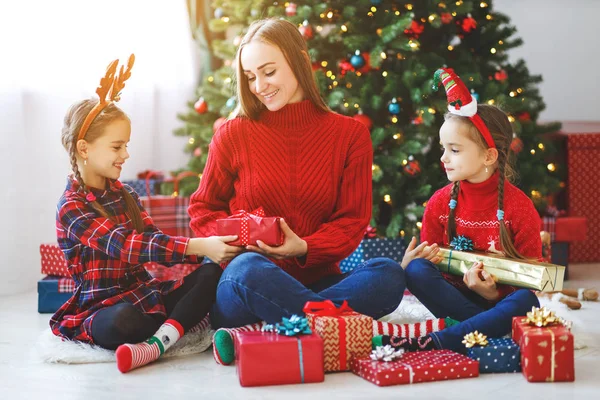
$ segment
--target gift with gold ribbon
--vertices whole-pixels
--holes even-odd
[[[303,310],[306,314],[310,328],[324,340],[324,363],[325,371],[345,371],[350,369],[350,361],[355,358],[367,357],[371,352],[371,343],[373,335],[373,319],[352,310],[345,300],[339,308],[329,300],[321,302],[307,302]]]
[[[527,315],[513,318],[512,335],[514,340],[520,347],[522,372],[528,381],[535,382],[574,381],[575,377],[574,364],[574,337],[570,331],[569,324],[561,318],[556,316],[553,312],[545,308],[534,308]]]
[[[477,262],[483,263],[483,269],[492,275],[497,283],[542,291],[562,291],[565,267],[557,265],[527,260],[510,259],[488,253],[458,251],[446,248],[440,248],[439,254],[442,259],[436,266],[440,271],[454,275],[462,276]]]
[[[283,318],[279,324],[265,326],[262,332],[236,332],[235,342],[236,367],[241,386],[245,387],[305,383],[323,382],[324,378],[323,349],[323,341],[320,336],[311,332],[306,318],[294,315],[289,318]]]
[[[255,210],[250,212],[243,210],[239,210],[227,218],[217,219],[217,233],[219,236],[234,235],[238,236],[237,240],[227,244],[237,246],[257,245],[257,239],[270,246],[278,246],[283,244],[283,235],[281,230],[279,217],[266,217],[263,208],[260,207]]]
[[[467,356],[479,362],[479,369],[480,373],[488,373],[517,372],[521,371],[520,360],[520,348],[511,338],[489,338],[485,335],[477,331],[466,334],[462,343],[465,344]]]

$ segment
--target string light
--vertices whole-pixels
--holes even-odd
[[[405,235],[405,231],[403,230],[400,231],[400,235],[403,239]]]
[[[341,29],[343,32],[347,32],[348,29],[346,25],[342,25],[341,28]]]
[[[532,155],[535,155],[536,152],[535,149],[531,149],[530,152]]]
[[[545,148],[545,147],[543,143],[539,143],[538,146],[538,147],[540,150],[544,150]]]
[[[408,160],[404,159],[402,162],[403,167],[404,166],[408,164]]]
[[[388,74],[387,71],[383,71],[382,74],[383,77],[387,77]]]
[[[228,18],[230,17],[222,17],[222,21],[226,23],[228,23],[230,19]]]
[[[488,4],[484,2],[481,2],[480,5],[481,9],[482,8],[488,7]]]
[[[490,51],[492,54],[495,54],[497,50],[495,48],[491,48]]]
[[[326,61],[322,61],[321,64],[321,66],[325,68],[326,66],[327,68],[328,62]]]
[[[413,5],[411,4],[407,4],[406,3],[405,8],[410,11],[411,10],[413,9]]]
[[[355,103],[354,105],[354,109],[355,107],[356,109],[360,108],[359,104]]]
[[[436,112],[436,110],[432,108],[428,108],[428,112],[431,114],[435,114]]]
[[[192,145],[195,143],[195,140],[192,136],[191,138],[189,138],[188,142],[191,146]]]
[[[316,28],[317,32],[321,32],[323,28],[322,26],[317,26]]]
[[[551,172],[553,172],[557,169],[556,168],[555,164],[551,163],[547,165],[547,169]]]
[[[541,194],[540,192],[536,190],[532,190],[531,193],[532,197],[535,198],[541,198]]]
[[[516,96],[516,92],[515,91],[511,91],[509,94],[510,97],[514,97]]]
[[[400,15],[400,11],[395,11],[395,15],[398,16]]]
[[[351,83],[347,83],[346,86],[346,88],[351,89],[352,88],[352,84]]]
[[[391,122],[392,120],[392,123],[396,124],[398,121],[397,117],[393,116],[395,117],[392,117]]]
[[[433,22],[435,19],[437,17],[433,14],[428,17],[429,22]]]
[[[333,12],[331,11],[330,10],[327,14],[327,18],[330,19],[333,17]]]
[[[230,77],[228,77],[223,81],[227,84],[231,83],[231,81],[232,81]]]
[[[326,72],[326,76],[329,77],[331,77],[333,73],[332,74],[332,70],[331,72],[330,70]]]
[[[515,118],[511,115],[509,115],[508,118],[511,123],[515,122]]]
[[[501,40],[499,40],[498,43],[499,45],[503,45],[505,43]]]
[[[387,57],[386,53],[385,52],[381,52],[380,56],[381,56],[382,59],[386,59]]]
[[[452,45],[448,45],[448,49],[449,51],[453,51],[454,47]]]
[[[212,83],[214,81],[214,77],[213,76],[209,76],[207,79],[207,81]]]
[[[421,223],[420,221],[416,223],[417,228],[420,229],[422,228],[422,221]]]
[[[402,136],[402,134],[401,133],[397,133],[393,135],[393,137],[395,140],[399,140]]]
[[[488,14],[487,16],[486,14],[486,19],[488,20],[492,20],[493,19],[492,15]]]
[[[336,76],[332,74],[331,77],[330,75],[331,80],[335,80]]]
[[[388,194],[387,193],[384,197],[384,202],[389,203],[391,203],[391,196]]]
[[[370,10],[372,10],[370,11],[374,13],[377,12],[377,8],[373,6],[373,8],[372,6]]]
[[[519,94],[523,93],[523,89],[522,88],[518,88],[517,91]]]

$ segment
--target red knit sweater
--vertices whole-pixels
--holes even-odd
[[[262,206],[268,216],[279,216],[284,218],[293,231],[308,243],[308,253],[304,259],[273,260],[276,264],[304,284],[312,283],[327,275],[340,274],[338,263],[352,252],[359,244],[371,216],[372,206],[372,146],[369,133],[364,125],[348,117],[318,110],[309,100],[287,105],[277,112],[264,111],[257,122],[243,117],[228,121],[219,128],[210,144],[208,160],[198,190],[191,196],[189,211],[191,218],[191,227],[196,235],[202,237],[216,234],[216,219],[225,218],[237,210],[252,210]]]
[[[498,253],[502,252],[499,237],[499,222],[496,216],[498,196],[498,172],[486,181],[478,184],[473,184],[466,181],[461,181],[455,212],[456,234],[465,236],[473,240],[475,250],[480,251]],[[505,223],[512,234],[515,247],[523,256],[541,260],[542,254],[542,247],[540,235],[540,218],[532,202],[524,193],[509,182],[505,181],[504,190],[504,199]],[[450,195],[452,183],[439,190],[428,201],[424,215],[421,236],[421,240],[445,246],[449,245],[447,238],[447,231]],[[461,289],[466,289],[461,277],[447,275],[446,279]],[[498,285],[499,290],[502,297],[514,291],[514,287],[503,285]]]

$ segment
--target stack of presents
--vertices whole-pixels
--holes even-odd
[[[291,316],[274,325],[268,325],[260,332],[236,332],[234,341],[238,376],[242,386],[258,386],[300,383],[323,382],[325,372],[348,371],[378,386],[384,386],[476,377],[482,373],[521,372],[529,382],[574,381],[574,340],[568,323],[546,309],[534,309],[526,315],[513,318],[512,337],[489,338],[478,332],[472,332],[464,338],[465,349],[461,353],[445,350],[404,353],[389,346],[378,346],[373,332],[380,332],[378,322],[354,311],[345,303],[340,306],[326,302],[308,302],[304,308],[305,316]],[[488,254],[442,249],[443,260],[437,266],[444,272],[461,276],[475,261],[482,261],[488,271],[498,278],[498,282],[541,291],[558,291],[562,289],[565,267],[553,264],[510,260]],[[55,243],[40,246],[43,273],[49,275],[38,283],[39,312],[53,312],[69,298],[74,288],[63,254]],[[238,234],[242,245],[253,243],[258,239],[277,244],[282,240],[277,217],[264,217],[261,209],[251,212],[241,212],[218,222],[219,234]],[[187,229],[187,197],[154,195],[147,175],[140,192],[146,196],[142,198],[158,226],[166,232]],[[374,232],[369,233],[353,254],[341,263],[342,272],[348,272],[364,261],[376,257],[386,257],[401,261],[405,248],[404,239],[376,238]],[[412,324],[394,325],[387,334],[407,337],[417,337],[449,327],[449,319],[435,319]],[[150,262],[145,266],[152,275],[160,279],[176,279],[189,273],[197,266],[181,265],[170,269]],[[555,221],[555,241],[561,239],[558,217]],[[164,220],[156,217],[169,208]],[[176,216],[173,210],[180,208],[183,216]]]

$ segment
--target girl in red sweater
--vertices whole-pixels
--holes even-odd
[[[259,21],[251,25],[238,50],[236,65],[238,107],[234,117],[222,125],[213,137],[207,162],[199,188],[191,197],[190,206],[191,226],[197,236],[210,236],[216,234],[216,219],[226,217],[237,210],[253,210],[262,206],[268,216],[281,216],[285,241],[279,248],[261,244],[246,247],[245,252],[232,260],[224,271],[217,289],[217,301],[210,314],[214,328],[232,328],[263,321],[273,323],[293,314],[301,314],[305,302],[330,300],[339,305],[345,300],[358,312],[378,318],[393,311],[400,303],[405,285],[404,272],[399,264],[389,259],[372,259],[348,274],[341,274],[338,264],[358,246],[371,217],[372,199],[372,146],[368,129],[357,120],[331,112],[320,96],[313,74],[305,40],[293,24],[283,20],[274,19]],[[217,362],[228,363],[233,360],[232,342],[229,330],[219,330],[213,339]]]
[[[542,244],[539,232],[540,220],[531,200],[520,190],[508,181],[514,174],[509,162],[509,151],[513,130],[506,114],[496,107],[483,104],[478,105],[460,78],[450,68],[436,71],[436,80],[440,79],[447,91],[450,112],[440,130],[440,142],[444,152],[441,159],[451,184],[437,191],[427,203],[423,221],[421,240],[443,246],[452,246],[459,237],[472,241],[474,250],[503,254],[508,258],[523,259],[541,259]],[[437,317],[451,317],[462,323],[415,340],[397,337],[383,337],[383,342],[410,350],[439,349],[463,350],[462,340],[465,335],[476,330],[490,337],[501,337],[510,332],[512,317],[526,314],[534,306],[539,306],[538,299],[532,291],[496,283],[480,262],[476,264],[462,277],[441,273],[431,262],[420,258],[411,261],[405,269],[407,288]]]

